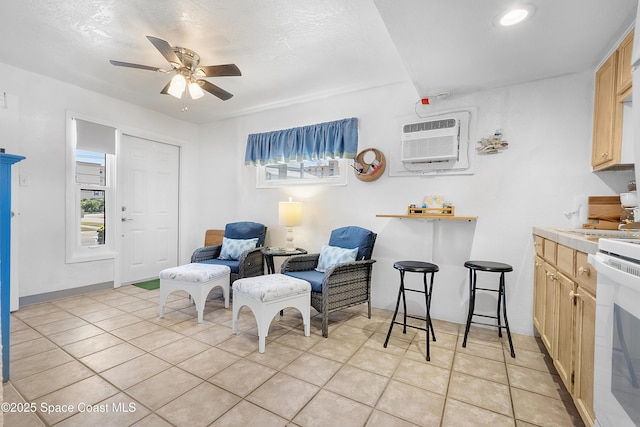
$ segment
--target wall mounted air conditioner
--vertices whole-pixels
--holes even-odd
[[[456,118],[448,117],[439,119],[407,124],[403,125],[401,143],[401,161],[405,163],[454,162],[458,160],[459,152],[460,121]]]

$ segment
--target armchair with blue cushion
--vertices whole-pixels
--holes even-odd
[[[195,250],[191,258],[191,263],[204,263],[230,266],[231,271],[230,278],[230,284],[240,278],[251,277],[264,274],[264,263],[261,249],[264,245],[267,227],[259,223],[245,221],[226,224],[222,245],[206,246]]]
[[[324,245],[320,253],[295,256],[286,259],[282,264],[281,273],[308,281],[311,285],[311,305],[318,311],[322,313],[322,333],[324,337],[328,337],[328,316],[331,312],[367,302],[368,306],[368,317],[371,318],[371,282],[372,266],[376,261],[371,258],[377,234],[363,228],[355,226],[347,226],[332,231],[328,245]]]

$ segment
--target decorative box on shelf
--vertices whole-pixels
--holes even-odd
[[[417,217],[422,216],[453,216],[455,212],[455,207],[450,205],[451,206],[433,207],[422,207],[408,206],[408,215]]]

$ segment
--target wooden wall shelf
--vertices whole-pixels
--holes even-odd
[[[421,215],[417,214],[413,214],[409,215],[405,214],[399,215],[381,214],[377,214],[376,217],[387,218],[396,218],[403,219],[407,218],[412,219],[429,219],[448,220],[469,221],[473,221],[477,220],[477,216],[463,216],[445,215],[425,214]]]

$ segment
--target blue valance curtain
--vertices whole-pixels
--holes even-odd
[[[331,158],[355,158],[357,152],[358,140],[357,118],[350,118],[335,121],[283,130],[248,135],[245,157],[245,165],[264,165],[294,161],[317,160]]]

